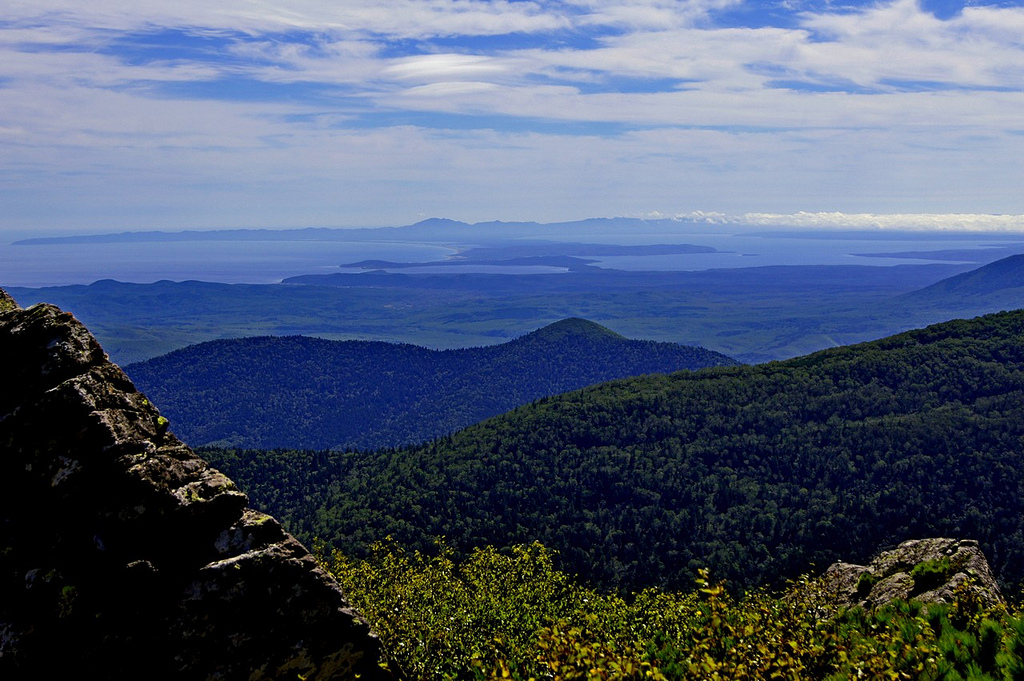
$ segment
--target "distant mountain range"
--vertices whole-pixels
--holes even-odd
[[[466,349],[438,351],[412,345],[357,341],[331,341],[306,337],[260,337],[213,341],[192,346],[125,368],[136,384],[172,422],[175,433],[189,444],[265,448],[282,447],[323,449],[389,447],[418,442],[446,434],[536,399],[615,378],[736,364],[730,357],[698,347],[627,339],[602,326],[582,319],[566,319],[504,344]]]
[[[122,364],[148,359],[188,345],[221,338],[269,335],[308,335],[334,339],[382,340],[442,348],[469,347],[504,342],[562,318],[579,317],[608,323],[627,336],[706,347],[749,363],[789,358],[823,348],[868,340],[940,321],[1024,307],[1018,256],[977,268],[972,276],[960,278],[972,266],[964,261],[890,266],[844,265],[769,266],[699,271],[625,271],[586,266],[580,257],[559,274],[471,272],[460,266],[318,275],[293,279],[291,284],[221,284],[193,281],[140,284],[99,281],[87,286],[6,289],[23,306],[46,300],[71,311],[91,328],[114,359]],[[551,254],[552,245],[515,243],[509,251],[535,265],[552,264],[547,258],[576,257]],[[474,249],[466,260],[501,262],[500,248]]]
[[[581,237],[620,233],[624,230],[674,234],[685,224],[690,231],[699,230],[714,231],[717,227],[703,220],[619,218],[596,218],[554,223],[490,221],[471,223],[442,218],[429,218],[410,225],[389,227],[359,228],[241,229],[165,231],[138,231],[90,235],[78,235],[30,238],[17,241],[14,245],[33,245],[56,244],[206,241],[291,241],[305,239],[324,241],[355,241],[369,239],[413,238],[420,240],[448,242],[465,239],[474,244],[484,232],[488,238],[516,239],[531,238],[548,239],[555,235],[561,238],[570,236]]]

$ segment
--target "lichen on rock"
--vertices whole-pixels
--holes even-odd
[[[19,306],[13,298],[2,289],[0,289],[0,313],[17,309]]]
[[[868,609],[883,605],[897,599],[917,600],[923,603],[951,603],[958,588],[967,588],[974,592],[983,604],[990,606],[1004,602],[1001,592],[984,555],[976,541],[944,538],[928,538],[905,541],[892,550],[882,552],[866,566],[838,562],[829,567],[820,580],[823,592],[833,604],[839,607],[859,606]]]

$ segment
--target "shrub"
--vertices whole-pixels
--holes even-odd
[[[917,594],[936,588],[945,582],[952,573],[950,562],[948,557],[920,562],[912,568],[910,575],[914,580],[914,589]]]
[[[375,545],[368,560],[351,560],[336,552],[320,561],[338,577],[350,599],[378,631],[396,673],[408,679],[643,679],[893,679],[1024,679],[1024,619],[1017,610],[985,609],[966,585],[955,590],[953,603],[923,605],[916,601],[898,601],[873,611],[832,609],[813,580],[803,578],[780,593],[758,590],[735,597],[701,570],[695,590],[683,593],[649,589],[626,598],[589,589],[553,567],[553,554],[538,543],[509,549],[479,548],[458,565],[442,543],[433,556],[405,550],[390,541]],[[939,560],[918,570],[915,578],[930,579],[947,568]]]

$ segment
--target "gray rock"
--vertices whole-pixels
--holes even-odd
[[[858,606],[868,609],[899,599],[912,599],[927,603],[951,603],[957,588],[964,585],[976,594],[982,603],[989,606],[1001,604],[1004,600],[986,559],[976,541],[941,538],[930,538],[906,541],[894,549],[882,553],[865,566],[842,563],[833,564],[821,578],[820,584],[827,599],[834,605],[840,607]]]
[[[46,304],[21,309],[0,290],[0,357],[5,365],[0,390],[0,679],[54,678],[295,679],[390,678],[382,669],[379,641],[347,601],[335,580],[318,567],[313,557],[272,518],[247,508],[247,496],[170,433],[166,420],[107,357],[95,339],[74,317]]]

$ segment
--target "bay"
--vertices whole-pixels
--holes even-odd
[[[87,284],[106,279],[132,283],[151,283],[163,280],[261,284],[276,283],[287,277],[343,271],[341,264],[370,260],[404,263],[438,263],[430,267],[394,269],[406,274],[491,272],[510,275],[565,271],[556,267],[476,265],[437,266],[462,248],[475,245],[393,239],[310,239],[307,233],[294,240],[242,238],[160,241],[87,241],[75,243],[0,244],[0,286],[35,288]],[[652,244],[689,244],[712,247],[718,252],[663,255],[620,255],[590,256],[580,253],[597,268],[637,271],[687,271],[779,265],[852,265],[881,266],[907,264],[952,263],[983,264],[1024,251],[1021,234],[961,233],[823,233],[691,232],[596,234],[591,242],[626,246]],[[515,244],[506,234],[488,245]]]
[[[134,283],[150,283],[162,280],[180,281],[195,280],[219,283],[276,283],[289,276],[334,272],[342,262],[372,259],[399,261],[422,261],[439,260],[455,252],[452,248],[437,245],[399,242],[283,241],[240,241],[153,242],[145,243],[98,243],[21,245],[7,244],[0,247],[0,286],[38,287],[86,284],[105,279]]]

